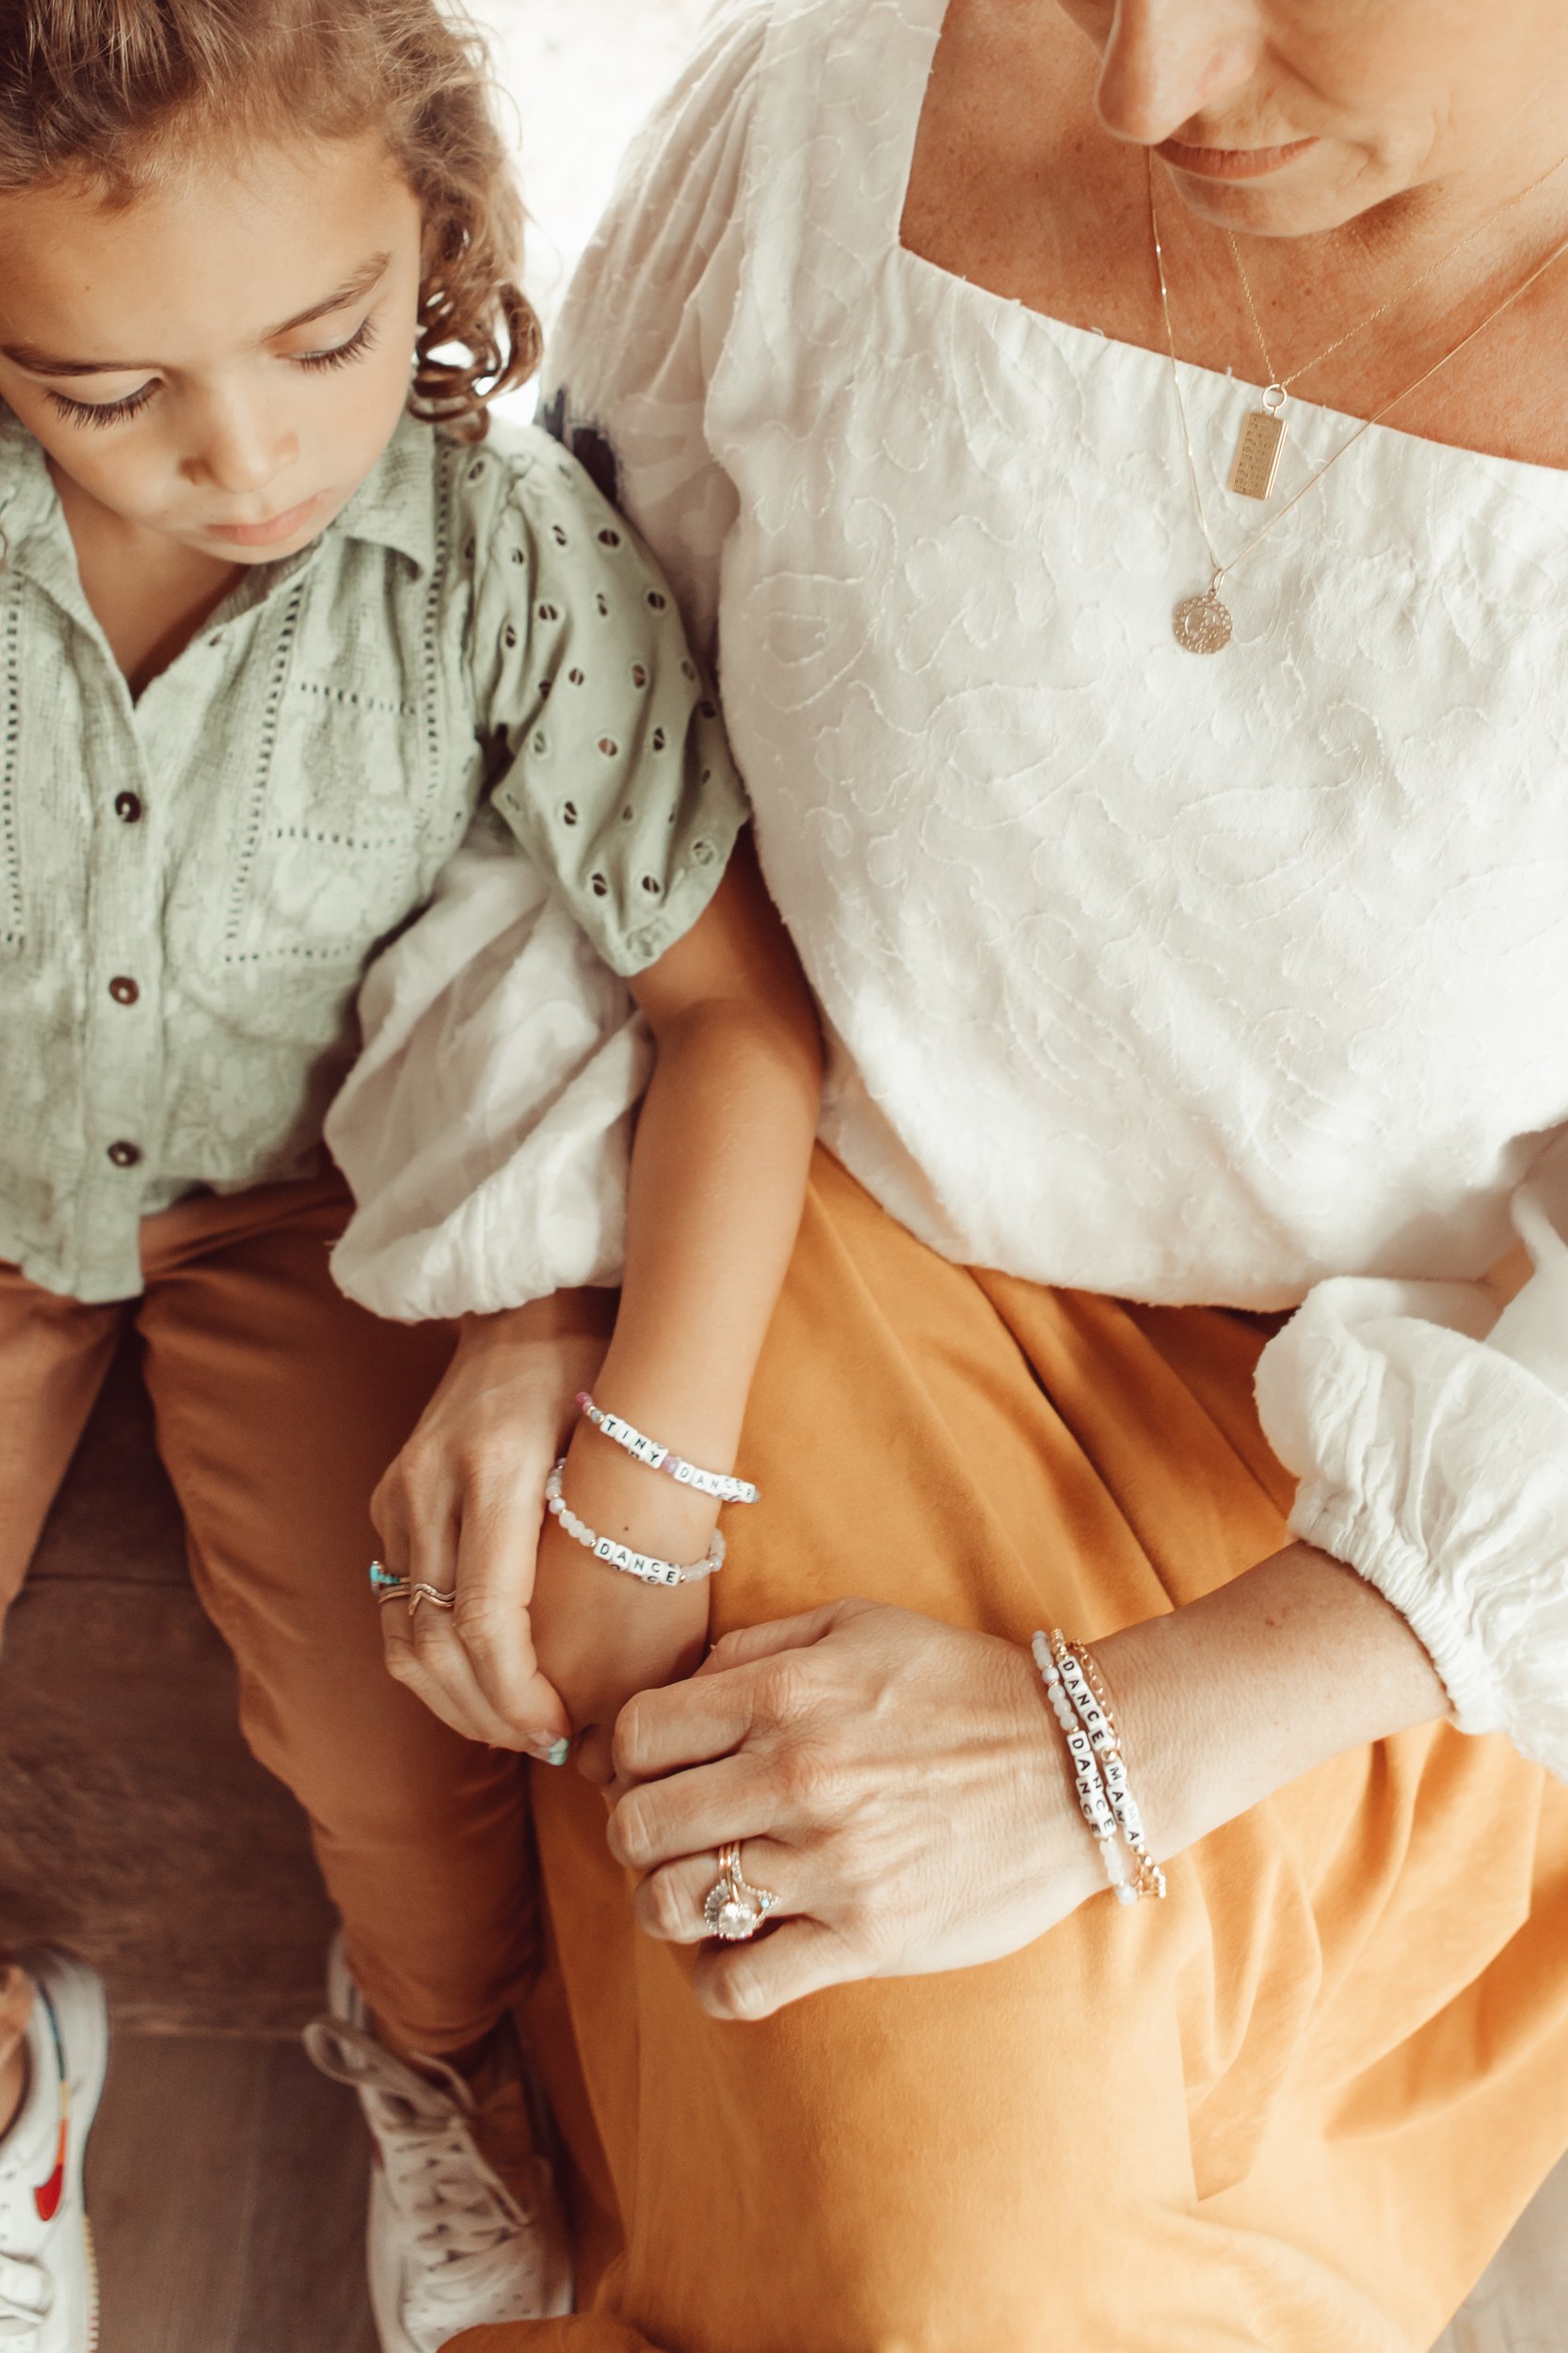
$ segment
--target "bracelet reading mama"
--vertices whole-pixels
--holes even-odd
[[[622,1418],[600,1408],[589,1392],[581,1392],[576,1401],[584,1416],[598,1431],[645,1466],[664,1472],[679,1482],[725,1503],[756,1503],[760,1498],[760,1489],[749,1481],[699,1467],[653,1440]]]
[[[648,1555],[595,1532],[566,1505],[562,1485],[565,1464],[564,1456],[554,1465],[544,1489],[548,1509],[568,1534],[610,1567],[651,1585],[677,1586],[700,1580],[721,1569],[726,1556],[726,1541],[716,1530],[708,1555],[701,1563],[683,1566]]]

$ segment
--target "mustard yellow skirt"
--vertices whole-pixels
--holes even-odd
[[[636,1931],[627,1879],[606,1854],[603,1801],[568,1772],[533,1776],[553,1959],[534,2027],[568,2147],[582,2263],[577,2317],[467,2333],[461,2353],[1049,2353],[1091,2344],[1108,2353],[1425,2353],[1568,2141],[1568,1794],[1504,1745],[1432,1727],[1336,1758],[1175,1862],[1168,1903],[1125,1910],[1101,1897],[1012,1960],[938,1977],[859,1985],[812,1997],[762,2025],[713,2023],[691,1996],[688,1955]],[[914,1241],[822,1156],[801,1240],[755,1394],[743,1465],[766,1501],[736,1520],[713,1631],[863,1593],[1018,1639],[1058,1621],[1090,1639],[1198,1596],[1279,1547],[1289,1485],[1258,1433],[1250,1395],[1259,1328],[1221,1309],[1149,1310],[950,1266]]]

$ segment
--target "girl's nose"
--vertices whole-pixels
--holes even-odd
[[[264,490],[298,459],[297,437],[264,403],[232,403],[211,408],[204,421],[205,428],[185,460],[186,475],[232,495],[252,494]]]
[[[1144,145],[1155,145],[1177,133],[1196,116],[1222,105],[1244,89],[1256,75],[1264,47],[1256,0],[1117,0],[1104,50],[1096,103],[1099,116],[1112,135]]]

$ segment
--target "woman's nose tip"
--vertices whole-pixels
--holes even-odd
[[[1112,135],[1138,144],[1155,145],[1177,133],[1205,111],[1236,97],[1251,82],[1256,68],[1256,46],[1229,12],[1191,5],[1178,8],[1155,5],[1153,0],[1130,0],[1117,13],[1103,55],[1095,104],[1101,120]]]

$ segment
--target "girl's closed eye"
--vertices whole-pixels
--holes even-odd
[[[83,403],[52,390],[46,394],[50,404],[60,416],[76,424],[101,427],[127,421],[138,414],[149,405],[159,388],[159,379],[154,378],[131,394],[110,403]]]
[[[308,370],[325,370],[345,366],[363,357],[376,346],[376,337],[374,319],[368,315],[359,328],[344,343],[318,351],[291,355],[294,363]]]
[[[161,379],[153,378],[132,393],[109,403],[84,403],[51,389],[46,396],[58,414],[73,424],[99,428],[131,421],[148,406],[161,387]],[[289,363],[308,371],[322,371],[344,367],[366,356],[376,345],[375,320],[368,316],[355,332],[340,344],[315,351],[286,355]]]

